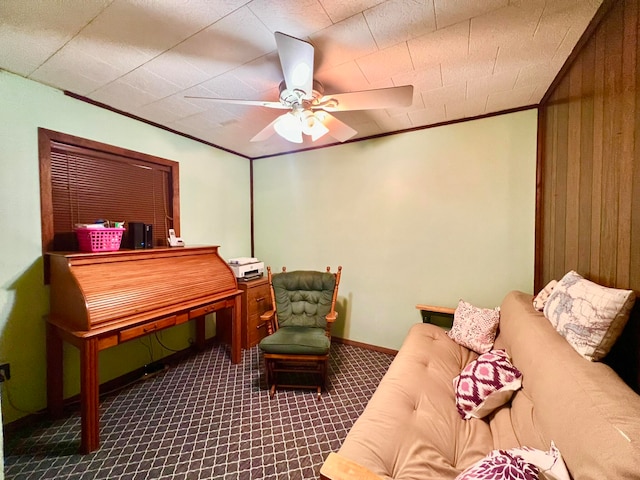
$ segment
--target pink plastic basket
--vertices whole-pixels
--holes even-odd
[[[126,228],[77,228],[76,231],[80,251],[85,252],[96,252],[115,251],[119,250],[123,233]]]

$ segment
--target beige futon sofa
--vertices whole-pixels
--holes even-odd
[[[522,372],[522,386],[507,404],[483,419],[464,420],[456,409],[452,380],[479,355],[452,341],[443,329],[431,324],[418,324],[412,327],[401,348],[364,412],[351,429],[339,452],[330,454],[321,470],[322,478],[335,480],[351,478],[418,479],[452,479],[493,450],[523,446],[548,451],[553,440],[573,479],[640,479],[640,397],[631,389],[604,363],[586,361],[556,331],[544,315],[532,307],[532,296],[519,292],[510,292],[501,304],[499,332],[493,348],[507,350],[514,366]]]

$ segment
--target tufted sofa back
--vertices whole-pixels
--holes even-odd
[[[294,326],[326,328],[326,316],[331,310],[331,305],[336,279],[336,275],[329,272],[305,271],[292,271],[273,274],[272,281],[277,312],[277,319],[279,327],[287,327]]]
[[[558,447],[573,478],[577,479],[628,478],[640,478],[640,397],[619,378],[609,366],[601,362],[591,362],[581,357],[554,329],[544,315],[533,308],[531,295],[514,291],[507,295],[501,305],[500,331],[494,348],[504,348],[510,353],[513,364],[523,373],[522,387],[514,396],[510,405],[498,411],[491,421],[492,432],[500,431],[502,439],[493,438],[499,448],[510,448],[509,442],[547,450],[552,440]]]

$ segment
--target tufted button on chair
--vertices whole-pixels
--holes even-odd
[[[267,323],[267,336],[258,344],[264,356],[266,380],[272,398],[277,387],[310,388],[316,389],[319,397],[326,386],[328,363],[331,340],[331,326],[338,316],[335,307],[342,266],[333,274],[328,266],[326,272],[310,271],[295,271],[287,272],[285,267],[281,273],[273,274],[269,266],[267,270],[271,293],[272,309],[261,315],[261,320]],[[303,377],[317,379],[313,384],[298,383]]]

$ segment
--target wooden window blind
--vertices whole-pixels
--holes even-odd
[[[43,129],[39,129],[43,251],[73,251],[78,249],[74,228],[76,223],[92,223],[97,220],[124,221],[126,226],[133,221],[153,225],[154,246],[166,246],[167,229],[173,228],[179,233],[178,163],[168,160]],[[123,247],[127,240],[125,232]]]

